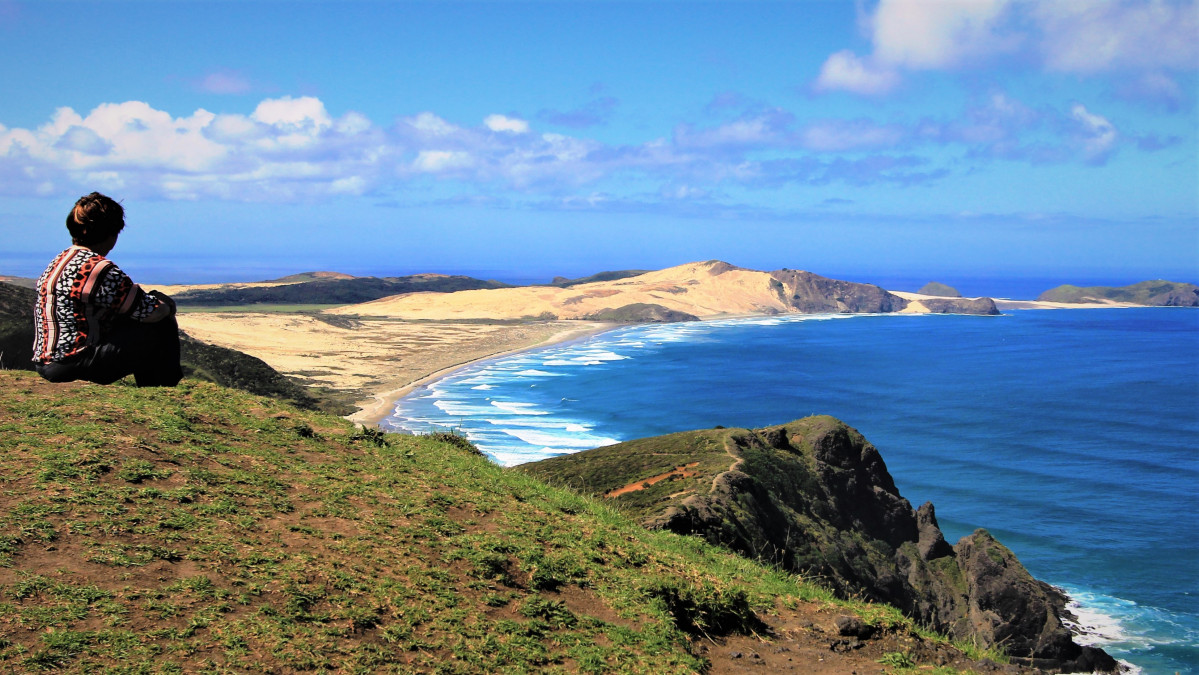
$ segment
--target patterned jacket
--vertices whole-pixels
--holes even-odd
[[[37,283],[38,298],[34,313],[35,333],[33,361],[42,363],[59,362],[85,354],[101,342],[116,316],[125,316],[136,321],[144,321],[162,302],[153,295],[146,293],[110,260],[84,247],[72,246],[57,256],[40,277]]]

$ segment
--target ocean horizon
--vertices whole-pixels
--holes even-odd
[[[951,542],[982,526],[1010,548],[1037,578],[1063,588],[1073,599],[1081,642],[1098,645],[1143,673],[1191,673],[1199,662],[1199,543],[1196,538],[1199,420],[1199,311],[1166,308],[1013,311],[1001,316],[792,315],[619,328],[580,340],[474,363],[403,397],[381,426],[403,431],[459,430],[499,464],[512,465],[636,438],[696,428],[768,426],[815,414],[832,414],[861,431],[881,452],[902,494],[915,506],[932,500],[944,533]]]
[[[466,267],[462,268],[409,267],[383,267],[354,258],[343,260],[296,260],[292,258],[242,258],[226,254],[165,260],[159,251],[152,254],[116,249],[113,260],[136,281],[144,286],[260,282],[313,271],[334,271],[357,276],[401,276],[429,273],[466,276],[499,281],[517,286],[548,284],[557,276],[580,278],[603,271],[589,268],[551,269]],[[1041,293],[1064,284],[1080,286],[1124,286],[1156,278],[1179,282],[1199,283],[1199,269],[1173,269],[1138,272],[1126,270],[1116,274],[1109,269],[1082,269],[1051,273],[1025,270],[993,270],[985,272],[958,269],[896,270],[885,271],[834,267],[806,270],[828,278],[877,285],[887,290],[915,292],[930,281],[945,283],[968,297],[986,297],[1033,301]],[[0,251],[0,274],[36,279],[60,249],[40,251]],[[729,260],[734,265],[769,271],[779,267],[756,265],[750,262]],[[694,261],[680,260],[673,264],[684,264]]]

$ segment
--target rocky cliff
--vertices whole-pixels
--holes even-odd
[[[902,310],[906,305],[906,301],[875,285],[844,281],[827,278],[806,271],[780,270],[769,273],[773,285],[784,304],[794,311],[802,313],[887,313]]]
[[[921,623],[953,637],[1002,648],[1016,660],[1051,671],[1114,670],[1117,664],[1104,651],[1077,645],[1064,624],[1066,598],[1061,592],[1033,578],[1010,551],[981,529],[951,546],[940,532],[932,504],[915,509],[899,493],[878,451],[854,429],[831,417],[818,416],[763,429],[719,429],[688,432],[634,441],[521,466],[519,470],[606,497],[650,528],[695,535],[803,575],[818,575],[841,594],[890,603]]]

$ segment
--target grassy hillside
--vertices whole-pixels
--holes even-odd
[[[1157,280],[1144,282],[1122,287],[1079,287],[1071,285],[1063,285],[1044,292],[1037,299],[1042,301],[1071,303],[1095,303],[1109,301],[1151,306],[1199,306],[1199,286],[1192,284]]]
[[[550,285],[560,287],[567,287],[589,283],[604,281],[613,281],[641,275],[653,270],[619,270],[617,271],[607,271],[601,272],[587,276],[572,279],[560,276],[553,279]]]
[[[926,284],[917,291],[918,294],[925,295],[957,298],[962,297],[960,292],[951,286],[938,282],[933,281]]]
[[[181,363],[186,376],[211,382],[261,395],[273,397],[307,409],[319,409],[338,414],[347,414],[355,410],[347,396],[327,391],[304,387],[282,375],[260,359],[235,350],[205,343],[181,333]],[[32,370],[33,308],[36,301],[36,291],[0,282],[0,369]]]
[[[761,672],[893,672],[933,661],[969,667],[969,659],[943,643],[920,636],[889,607],[837,602],[822,590],[690,538],[646,531],[601,504],[492,465],[460,438],[397,436],[356,430],[344,420],[197,381],[167,389],[46,383],[28,372],[0,372],[0,669],[7,672],[210,673],[245,672],[732,672],[749,663],[762,663]]]
[[[31,289],[36,287],[36,280],[37,279],[5,275],[0,275],[0,283],[6,283],[17,286]]]
[[[893,604],[919,623],[975,644],[1005,650],[1015,662],[1068,672],[1110,671],[1118,665],[1108,654],[1076,644],[1065,624],[1067,597],[1033,578],[1012,552],[981,528],[951,547],[940,530],[931,502],[915,509],[899,492],[878,450],[855,429],[830,416],[812,416],[784,424],[754,429],[705,429],[643,438],[521,465],[514,470],[602,499],[649,528],[694,536],[728,547],[752,559],[772,561],[785,570],[824,581],[844,596]]]
[[[289,282],[276,286],[264,286],[184,291],[174,297],[181,307],[218,306],[238,306],[260,304],[285,305],[309,304],[318,305],[337,305],[361,303],[393,295],[415,292],[450,292],[463,290],[500,288],[509,286],[500,282],[479,280],[471,277],[427,274],[399,277],[339,277],[319,276],[314,275],[297,275],[281,280]]]

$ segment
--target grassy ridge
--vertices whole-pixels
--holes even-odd
[[[615,271],[605,271],[587,276],[572,279],[560,276],[556,277],[551,281],[550,285],[564,288],[588,283],[619,280],[641,275],[651,271],[652,270],[619,270]]]
[[[464,290],[508,287],[501,282],[481,280],[465,276],[427,275],[413,275],[404,277],[381,277],[320,278],[277,286],[238,288],[199,289],[178,293],[175,298],[181,307],[266,305],[340,305],[361,303],[393,295],[414,292],[450,292]],[[302,278],[310,275],[296,275]]]
[[[1083,287],[1064,285],[1043,292],[1037,299],[1042,301],[1071,303],[1096,303],[1105,300],[1151,306],[1199,306],[1199,287],[1193,284],[1158,280],[1144,282],[1122,287],[1107,287],[1103,286]]]
[[[771,636],[799,656],[801,637],[817,635],[820,655],[845,673],[884,658],[903,664],[946,654],[944,646],[922,639],[889,607],[841,604],[821,589],[690,538],[649,532],[599,503],[494,466],[458,437],[416,437],[357,430],[344,420],[201,382],[187,381],[177,390],[47,384],[30,373],[0,372],[0,669],[7,671],[142,672],[605,672],[686,673],[713,667],[720,659],[705,651],[710,638],[758,645]],[[848,611],[885,630],[891,641],[837,655],[818,627]]]

